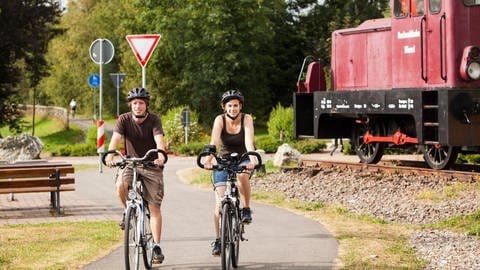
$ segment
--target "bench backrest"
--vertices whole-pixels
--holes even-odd
[[[24,163],[14,164],[0,165],[0,179],[18,178],[39,177],[47,177],[56,174],[58,168],[61,177],[66,175],[74,173],[74,168],[71,164],[65,163],[57,163],[59,162],[51,163],[47,162],[45,163]]]

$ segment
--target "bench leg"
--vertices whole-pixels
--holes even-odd
[[[56,209],[57,204],[56,199],[56,195],[55,193],[57,192],[52,192],[54,191],[50,192],[50,200],[51,204],[50,205],[52,209]]]
[[[56,194],[56,206],[57,214],[60,215],[61,215],[60,199],[60,191],[57,191]]]

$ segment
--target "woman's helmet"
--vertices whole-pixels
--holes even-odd
[[[148,92],[145,88],[132,88],[134,89],[130,90],[127,97],[128,101],[130,101],[134,99],[143,99],[149,102],[150,96]]]
[[[243,106],[244,100],[244,98],[241,92],[237,90],[227,90],[222,96],[221,104],[224,105],[229,101],[233,99],[238,99]]]

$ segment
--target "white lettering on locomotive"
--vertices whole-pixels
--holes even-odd
[[[322,108],[320,109],[331,109],[332,107],[332,101],[328,99],[328,100],[324,98],[323,98],[320,103],[321,103],[320,107]]]
[[[398,108],[401,109],[406,109],[410,110],[414,108],[414,103],[413,99],[407,98],[409,99],[399,99],[398,102]]]
[[[412,47],[406,46],[404,46],[404,54],[414,54],[416,50],[415,51],[415,46],[410,46]]]
[[[411,30],[407,32],[397,32],[397,39],[402,39],[415,38],[420,37],[420,32],[417,30]]]

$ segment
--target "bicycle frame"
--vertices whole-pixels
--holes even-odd
[[[140,253],[142,253],[145,267],[149,270],[152,266],[153,248],[153,237],[149,222],[148,209],[148,205],[143,198],[143,183],[139,177],[138,171],[138,167],[143,166],[150,166],[154,163],[146,159],[153,153],[161,153],[165,159],[164,164],[169,159],[164,151],[157,149],[150,149],[143,158],[127,157],[123,156],[118,150],[112,150],[105,153],[102,158],[102,162],[106,165],[105,158],[108,154],[116,154],[120,156],[121,161],[114,164],[120,167],[131,166],[133,175],[132,178],[132,184],[128,191],[125,212],[126,220],[124,253],[125,251],[125,265],[127,270],[130,270],[132,265],[135,270],[139,270]]]
[[[239,241],[248,240],[243,237],[244,231],[244,226],[240,219],[241,215],[240,210],[239,192],[236,183],[237,173],[245,173],[245,165],[241,165],[241,162],[250,155],[256,156],[258,163],[255,167],[257,170],[261,165],[261,156],[256,152],[249,152],[245,153],[238,159],[238,154],[232,153],[228,158],[223,158],[216,155],[213,146],[206,146],[207,151],[200,153],[197,159],[198,167],[205,168],[201,161],[202,157],[213,155],[218,163],[212,167],[217,170],[226,170],[227,174],[226,191],[220,199],[221,207],[219,225],[221,236],[221,261],[222,269],[230,269],[230,265],[234,268],[238,267],[239,247]]]

